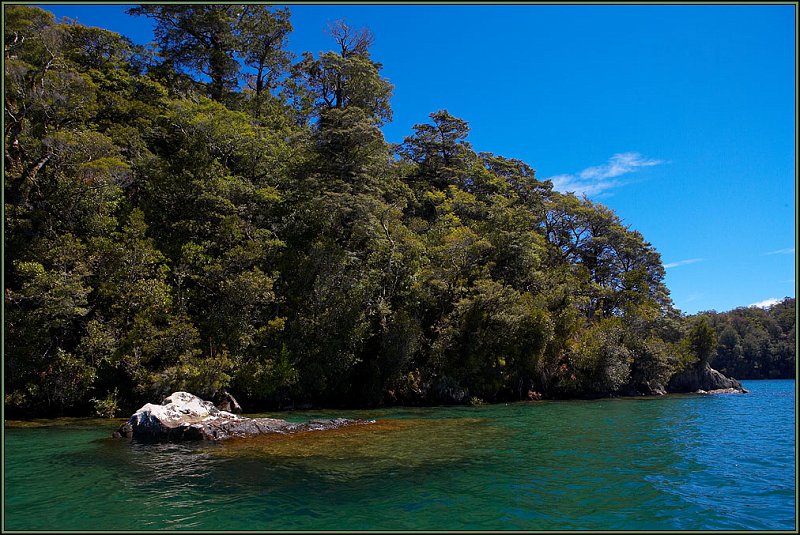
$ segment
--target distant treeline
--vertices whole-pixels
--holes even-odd
[[[402,144],[387,145],[379,127],[391,119],[391,86],[370,54],[373,34],[340,21],[330,25],[332,51],[295,57],[285,48],[291,27],[289,10],[262,5],[140,5],[129,13],[154,20],[156,47],[142,47],[115,33],[56,19],[47,11],[24,5],[5,5],[5,378],[6,415],[123,413],[178,389],[209,398],[227,387],[249,409],[307,404],[337,406],[471,402],[652,392],[677,372],[710,356],[714,334],[706,318],[687,318],[672,306],[659,253],[606,206],[557,191],[525,162],[471,149],[468,123],[442,110],[430,114],[430,122],[414,125]],[[725,346],[746,353],[777,333],[765,327],[722,331]],[[761,358],[758,370],[780,375],[790,368]]]
[[[753,307],[739,308],[725,313],[707,312],[700,314],[706,317],[715,330],[717,339],[716,354],[711,361],[713,367],[738,379],[787,379],[796,377],[796,311],[794,298],[786,298],[780,302],[765,309]]]

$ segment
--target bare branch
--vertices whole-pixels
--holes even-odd
[[[347,58],[355,56],[368,56],[368,49],[374,42],[374,34],[367,28],[356,29],[348,25],[343,18],[332,23],[329,23],[327,32],[336,42],[340,47],[342,57]]]

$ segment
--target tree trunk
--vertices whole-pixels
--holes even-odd
[[[262,65],[258,69],[256,83],[256,90],[255,115],[258,120],[261,116],[261,98],[264,86],[263,71],[264,69]]]

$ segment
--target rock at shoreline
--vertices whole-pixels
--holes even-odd
[[[702,390],[698,390],[693,393],[700,394],[719,394],[740,393],[744,393],[748,392],[744,389],[740,390],[735,388],[726,388],[722,389],[718,389],[709,391]],[[744,390],[744,392],[741,391]]]
[[[220,393],[221,401],[216,405],[219,410],[224,411],[235,413],[241,413],[242,409],[237,400],[226,390],[224,390]]]
[[[133,414],[113,435],[114,437],[144,440],[220,440],[237,437],[245,437],[273,433],[291,433],[335,429],[350,425],[373,423],[374,421],[338,418],[326,420],[314,420],[303,423],[291,423],[284,420],[269,418],[250,418],[239,416],[230,412],[220,410],[212,403],[186,392],[175,392],[164,400],[161,405],[148,403]]]
[[[669,382],[666,389],[671,393],[748,393],[737,380],[726,376],[720,372],[710,367],[709,363],[704,363],[675,375]]]

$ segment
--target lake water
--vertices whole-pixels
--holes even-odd
[[[265,437],[214,444],[206,443],[147,445],[108,438],[121,420],[57,420],[8,424],[5,430],[5,530],[142,530],[175,529],[208,530],[346,530],[483,529],[550,530],[555,529],[796,530],[795,381],[746,381],[747,395],[677,395],[655,398],[517,403],[493,406],[272,414],[292,421],[339,416],[378,419],[374,425],[278,437]]]

